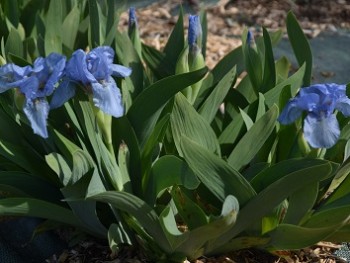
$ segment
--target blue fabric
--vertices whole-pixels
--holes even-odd
[[[20,218],[18,219],[11,219],[0,222],[0,263],[41,263],[55,254],[59,256],[66,247],[68,245],[52,232],[45,232],[32,238],[33,232],[38,225],[43,221],[36,218]]]

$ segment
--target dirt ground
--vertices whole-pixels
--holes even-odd
[[[199,10],[205,9],[207,13],[208,27],[207,56],[206,60],[209,68],[212,68],[217,62],[221,58],[230,51],[241,44],[241,37],[243,29],[247,27],[257,34],[261,33],[261,25],[272,31],[279,29],[285,30],[285,19],[288,11],[293,11],[300,23],[305,33],[311,38],[315,37],[322,31],[350,30],[350,0],[282,0],[278,1],[264,0],[222,0],[218,1],[214,4],[202,4],[203,1],[193,0],[182,1],[178,0],[170,0],[168,1],[157,1],[153,4],[137,10],[137,14],[141,38],[145,43],[160,49],[164,46],[171,31],[177,19],[177,11],[179,4],[183,4],[186,13],[195,13]],[[120,24],[121,29],[126,31],[128,17],[127,13],[123,13],[121,17]]]

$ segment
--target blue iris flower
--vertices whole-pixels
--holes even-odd
[[[130,29],[135,26],[137,26],[137,19],[135,7],[130,7],[129,12],[129,18],[128,23],[129,29]]]
[[[19,88],[20,93],[25,96],[25,101],[23,109],[28,119],[35,134],[37,134],[44,138],[48,138],[47,125],[47,119],[49,111],[49,106],[46,97],[52,94],[54,87],[61,77],[65,66],[66,61],[65,57],[56,53],[52,53],[46,58],[40,57],[35,60],[33,66],[20,67],[13,64],[7,64],[0,68],[0,92],[3,92],[11,88]]]
[[[128,77],[131,73],[131,69],[117,64],[113,64],[114,52],[112,48],[105,46],[94,48],[87,54],[81,49],[74,52],[71,59],[67,63],[65,71],[65,79],[55,91],[50,104],[51,108],[56,108],[62,105],[72,97],[75,95],[75,81],[81,84],[87,93],[92,94],[94,104],[104,112],[115,117],[119,117],[123,115],[124,111],[121,95],[121,93],[112,76],[119,77]]]
[[[346,86],[332,83],[330,84],[318,84],[305,88],[301,89],[297,97],[291,99],[281,113],[278,120],[282,124],[290,124],[300,117],[305,110],[307,114],[304,121],[303,133],[306,140],[313,148],[330,148],[336,143],[340,135],[339,125],[336,117],[335,110],[342,112],[344,116],[350,116],[350,100],[346,95]]]
[[[190,15],[189,18],[188,38],[188,42],[190,49],[191,50],[195,50],[196,52],[199,48],[200,49],[202,34],[202,29],[200,21],[200,17],[197,15]]]

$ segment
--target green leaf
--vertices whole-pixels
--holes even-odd
[[[14,27],[18,27],[19,21],[19,17],[20,15],[18,1],[16,0],[13,0],[9,1],[4,1],[2,2],[3,8],[3,10],[7,17],[14,26]]]
[[[214,249],[218,248],[248,228],[252,223],[256,222],[278,205],[289,196],[296,191],[309,184],[318,182],[328,177],[332,171],[332,166],[328,163],[313,166],[287,174],[282,178],[274,182],[263,190],[247,203],[244,207],[240,209],[240,214],[235,225],[225,234],[217,239]],[[303,181],[299,179],[303,177]]]
[[[319,159],[312,159],[300,158],[298,159],[289,159],[275,164],[268,168],[263,170],[254,177],[251,181],[251,183],[256,191],[258,192],[262,191],[270,185],[275,182],[281,179],[285,176],[291,173],[311,167],[321,165],[327,164],[327,162],[323,160]],[[335,165],[334,170],[337,169]]]
[[[236,88],[239,93],[245,98],[245,100],[251,103],[252,103],[257,99],[257,95],[252,84],[248,75],[246,75],[241,81]]]
[[[77,181],[73,184],[71,184],[61,189],[61,191],[65,197],[66,201],[74,212],[74,213],[81,221],[85,228],[87,228],[96,235],[101,237],[105,237],[107,230],[104,226],[100,221],[96,213],[96,202],[93,200],[85,200],[85,197],[89,195],[88,191],[93,180],[92,179],[97,170],[90,170],[90,172],[85,174]],[[105,189],[100,190],[95,192],[105,192]]]
[[[186,232],[182,235],[185,237],[187,236],[186,241],[181,243],[179,247],[175,250],[187,255],[189,259],[195,259],[207,253],[206,250],[209,250],[213,240],[224,233],[236,223],[237,216],[239,209],[239,204],[237,200],[234,196],[230,195],[225,198],[220,216],[211,220],[211,222],[207,224],[194,229],[194,230]]]
[[[19,57],[23,57],[23,43],[19,33],[15,28],[11,28],[10,32],[7,38],[5,46],[5,50],[6,54],[12,53],[13,54]]]
[[[208,29],[207,14],[205,10],[203,10],[200,12],[200,16],[202,31],[202,52],[204,59],[206,56],[207,41]]]
[[[207,71],[207,67],[193,72],[168,77],[153,84],[143,91],[137,98],[129,110],[127,116],[134,129],[140,144],[141,148],[143,148],[148,138],[153,131],[153,130],[162,110],[168,101],[178,92],[203,78]]]
[[[260,118],[242,138],[238,143],[228,158],[228,163],[234,168],[238,170],[249,163],[254,157],[258,152],[268,138],[275,126],[278,115],[278,109],[275,105],[265,114]]]
[[[327,194],[328,193],[332,195],[326,199],[326,204],[330,204],[335,201],[349,194],[350,180],[350,175],[349,177],[350,169],[350,165],[349,161],[346,161],[338,170],[333,179],[330,185],[327,190]]]
[[[255,120],[256,121],[260,118],[266,113],[265,104],[265,98],[263,94],[259,93],[258,107]]]
[[[58,189],[58,187],[50,183],[46,180],[41,177],[31,174],[23,172],[17,171],[0,171],[0,185],[4,185],[13,187],[17,189],[31,197],[52,202],[59,203],[62,197]]]
[[[350,224],[347,224],[331,234],[331,235],[326,238],[327,241],[337,243],[346,242],[350,242]]]
[[[218,110],[221,103],[222,103],[230,89],[233,88],[233,87],[236,82],[237,75],[236,72],[236,67],[235,67],[227,73],[219,82],[211,93],[206,99],[203,103],[198,112],[199,112],[202,117],[210,124],[213,120]]]
[[[242,128],[244,124],[243,119],[241,114],[237,113],[235,117],[224,130],[220,135],[219,138],[220,145],[227,144],[232,144],[237,140]]]
[[[305,65],[305,74],[303,78],[303,86],[309,86],[311,82],[312,74],[312,55],[310,46],[307,39],[300,26],[294,14],[290,11],[287,16],[286,25],[287,27],[287,31],[289,39],[297,60],[300,66]]]
[[[263,82],[263,65],[259,54],[256,49],[250,46],[247,42],[247,35],[248,31],[246,29],[242,36],[242,46],[243,50],[244,62],[250,81],[254,89],[256,96],[261,89]]]
[[[66,186],[69,182],[71,180],[72,172],[69,166],[63,156],[58,153],[51,153],[47,155],[46,154],[45,158],[48,165],[49,165],[52,170],[54,170],[57,175],[64,186]]]
[[[147,188],[145,196],[146,200],[150,205],[154,205],[157,197],[163,190],[174,185],[182,185],[188,189],[195,189],[198,187],[199,183],[198,179],[189,167],[186,162],[179,158],[172,155],[166,155],[161,157],[156,161],[152,167],[150,175],[149,182],[146,186]]]
[[[212,152],[220,154],[220,148],[215,134],[208,122],[205,121],[202,116],[198,114],[185,97],[180,93],[176,95],[175,100],[174,107],[170,119],[171,129],[176,147],[181,156],[182,154],[180,143],[182,136],[185,136]]]
[[[142,47],[142,57],[147,65],[147,66],[151,71],[156,79],[159,80],[170,76],[173,75],[175,70],[173,70],[170,64],[165,60],[166,54],[165,54],[150,46],[143,44]]]
[[[306,67],[304,63],[298,70],[296,73],[295,73],[290,77],[284,81],[275,86],[275,87],[264,94],[267,106],[270,107],[274,104],[278,104],[280,96],[280,94],[285,86],[290,85],[291,87],[292,96],[295,96],[297,92],[303,84],[302,81],[305,71]]]
[[[28,147],[25,143],[15,145],[11,143],[4,140],[0,140],[0,155],[4,157],[8,160],[13,163],[17,166],[33,174],[41,175],[45,175],[47,179],[51,178],[50,170],[47,166],[43,165],[43,161],[32,148]]]
[[[214,76],[213,80],[213,84],[217,83],[218,82],[231,70],[236,66],[237,75],[240,75],[244,69],[244,60],[243,56],[242,47],[240,46],[235,49],[229,53],[222,59],[217,63],[211,72]]]
[[[9,54],[8,52],[8,57],[11,62],[19,66],[24,67],[32,64],[30,63],[21,57],[14,54],[10,52]]]
[[[10,198],[0,199],[0,216],[27,216],[38,217],[46,219],[50,219],[59,222],[74,226],[80,228],[82,228],[81,222],[76,218],[72,211],[68,209],[58,205],[46,201],[25,197],[27,198]]]
[[[111,206],[123,211],[129,214],[137,219],[139,225],[144,228],[147,232],[152,238],[157,240],[157,244],[167,253],[171,252],[171,247],[164,233],[160,224],[159,219],[155,211],[148,205],[143,201],[137,197],[131,194],[124,192],[108,191],[88,198],[88,200],[93,200],[110,204]]]
[[[45,34],[45,52],[46,56],[53,52],[62,53],[62,5],[61,1],[51,1],[49,7],[49,9],[46,15],[45,20],[45,25],[46,29]]]
[[[165,55],[164,60],[164,61],[168,62],[169,66],[171,66],[171,72],[175,73],[176,62],[185,45],[184,35],[183,16],[183,10],[181,6],[180,5],[178,19],[168,39],[163,51]]]
[[[262,82],[261,91],[260,92],[264,93],[269,90],[275,87],[276,82],[276,72],[274,58],[270,36],[268,32],[264,27],[263,29],[263,35],[265,51],[265,59],[263,71],[263,78]]]
[[[112,139],[115,149],[118,149],[121,144],[126,144],[129,150],[128,163],[127,169],[130,176],[130,180],[132,189],[134,193],[138,196],[142,196],[143,194],[142,183],[141,156],[140,148],[137,139],[135,132],[128,119],[124,116],[120,118],[112,118]]]
[[[98,4],[97,0],[88,0],[89,11],[90,25],[90,30],[91,38],[89,42],[91,48],[94,48],[100,45],[101,41],[100,40],[100,26],[101,28],[100,21],[100,16],[98,8]]]
[[[309,185],[306,185],[302,188],[292,194],[289,198],[289,202],[288,209],[283,222],[287,224],[299,225],[304,216],[313,208],[317,199],[319,192],[319,183],[313,183]]]
[[[160,147],[160,143],[162,142],[168,128],[169,121],[170,117],[170,113],[167,113],[159,120],[155,127],[153,132],[147,142],[142,153],[142,158],[141,156],[143,171],[144,173],[142,181],[144,191],[148,186],[149,174],[152,165],[153,159],[158,153]]]
[[[243,205],[248,202],[251,198],[255,196],[255,192],[248,182],[246,180],[239,172],[234,169],[218,156],[210,152],[206,149],[184,136],[183,135],[181,142],[181,148],[187,163],[200,180],[219,200],[224,201],[228,195],[234,195],[238,200],[241,205]]]
[[[188,228],[190,231],[198,227],[203,226],[209,223],[209,219],[204,212],[201,207],[197,204],[189,197],[187,195],[185,191],[181,191],[181,187],[174,186],[172,189],[171,194],[179,214],[184,222],[184,223]]]
[[[130,180],[129,169],[128,170],[129,164],[129,158],[130,154],[129,149],[125,143],[121,143],[119,148],[118,155],[118,164],[122,180],[124,184],[123,186],[123,190],[130,193],[132,192],[131,184]]]
[[[77,150],[72,154],[73,160],[73,166],[72,175],[70,179],[70,183],[73,184],[77,182],[79,180],[89,171],[94,168],[94,163],[91,157],[87,152],[81,150]]]
[[[277,60],[275,64],[276,72],[276,84],[278,84],[288,78],[289,71],[291,67],[291,64],[288,59],[284,56]]]
[[[75,48],[75,42],[77,35],[79,27],[80,17],[80,11],[78,7],[74,6],[73,8],[65,18],[62,25],[62,32],[64,32],[64,34],[62,34],[62,43],[67,47],[72,50],[76,49]]]
[[[251,128],[254,124],[252,120],[248,114],[244,111],[242,109],[238,109],[240,110],[240,113],[245,124],[247,131]]]
[[[269,233],[271,240],[269,244],[273,249],[284,250],[295,249],[299,249],[307,247],[316,243],[327,239],[327,237],[339,229],[343,224],[329,225],[325,227],[319,228],[308,228],[299,226],[284,224],[280,224],[276,229]]]
[[[115,40],[115,50],[118,57],[122,65],[132,68],[132,73],[129,78],[131,81],[132,86],[128,86],[127,95],[123,91],[123,96],[129,95],[132,101],[142,92],[143,88],[144,74],[144,70],[140,58],[131,42],[126,33],[121,33],[117,30]]]
[[[81,150],[79,146],[78,146],[68,139],[63,135],[61,133],[54,129],[53,132],[53,137],[56,145],[65,158],[67,158],[68,164],[72,164],[73,162],[73,153],[76,151]]]

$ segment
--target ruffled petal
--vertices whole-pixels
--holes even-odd
[[[280,123],[285,125],[290,124],[296,120],[301,116],[303,110],[299,107],[298,106],[298,100],[296,99],[291,99],[287,104],[283,110],[278,118],[278,120]]]
[[[114,56],[114,52],[112,48],[108,46],[103,46],[95,48],[88,53],[87,58],[87,63],[88,69],[98,81],[104,80],[108,80],[109,76],[112,74],[112,70],[110,69],[110,65],[112,65]]]
[[[124,114],[124,109],[123,105],[120,91],[115,82],[113,78],[110,77],[108,81],[102,83],[92,83],[93,97],[93,101],[96,107],[100,108],[104,112],[115,117],[120,117]]]
[[[76,51],[75,51],[72,56],[70,60],[67,63],[65,70],[67,77],[68,77],[73,80],[82,82],[85,85],[96,80],[92,74],[88,71],[86,60],[86,55],[84,51],[80,49]]]
[[[116,77],[127,77],[131,75],[132,71],[130,68],[121,65],[115,64],[110,65],[110,67],[112,71],[112,75]]]
[[[46,63],[49,68],[50,74],[46,82],[44,90],[45,90],[45,96],[47,96],[51,95],[54,89],[54,87],[58,82],[63,74],[63,70],[64,70],[66,63],[66,57],[56,53],[51,53],[46,59]]]
[[[38,93],[37,92],[39,88],[40,82],[39,84],[39,80],[36,76],[32,76],[30,77],[25,79],[20,85],[20,90],[25,96],[27,100],[33,100],[37,98],[38,97]]]
[[[342,112],[344,116],[350,116],[350,99],[347,97],[341,97],[343,98],[339,98],[336,103],[335,108],[341,112]]]
[[[28,75],[32,72],[32,68],[30,66],[20,67],[12,63],[11,63],[0,67],[0,93],[4,92],[10,89],[15,87],[19,87],[24,81],[26,81]]]
[[[39,135],[44,138],[48,138],[47,125],[47,121],[49,110],[49,105],[46,99],[40,98],[41,99],[31,100],[27,100],[25,105],[23,109],[28,119],[29,120],[34,133]]]
[[[323,118],[316,119],[309,115],[305,118],[303,132],[304,130],[304,136],[307,142],[314,148],[329,148],[335,145],[340,135],[340,131],[338,122],[336,118],[335,114],[331,114],[330,116]]]
[[[74,97],[76,89],[74,83],[68,80],[65,80],[60,83],[60,84],[55,90],[55,91],[50,102],[50,109],[54,109],[60,107],[66,102],[73,97]]]

